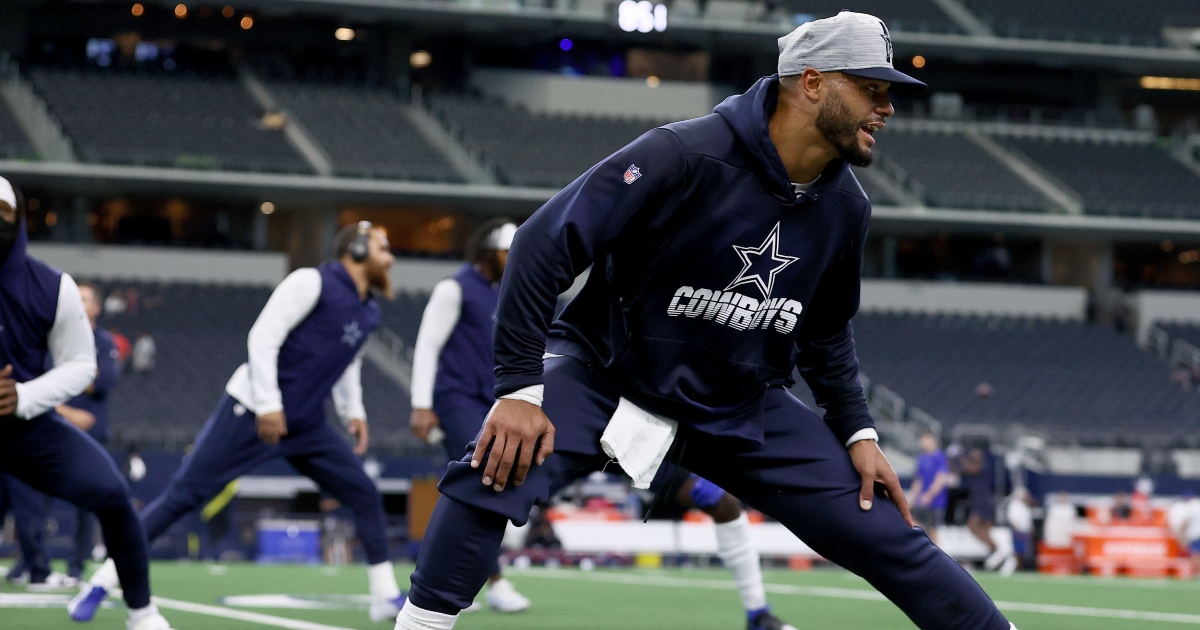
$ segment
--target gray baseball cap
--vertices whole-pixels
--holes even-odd
[[[843,10],[837,15],[803,24],[778,40],[779,51],[778,72],[780,76],[799,75],[808,67],[823,72],[839,71],[847,74],[891,82],[894,88],[912,91],[927,90],[926,84],[893,68],[893,47],[888,28],[882,20],[871,15]]]

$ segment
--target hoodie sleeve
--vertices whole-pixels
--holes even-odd
[[[856,356],[851,319],[859,309],[861,263],[870,209],[868,205],[853,240],[846,248],[837,262],[826,271],[817,288],[799,334],[797,366],[801,375],[812,391],[816,402],[825,410],[825,420],[841,442],[846,444],[862,430],[875,428],[858,378],[859,364]]]
[[[517,232],[510,251],[497,308],[494,347],[497,398],[530,386],[541,385],[547,332],[558,296],[599,256],[603,255],[633,216],[642,209],[660,207],[663,201],[682,192],[688,169],[682,145],[673,132],[663,129],[651,130],[590,169],[544,204]]]

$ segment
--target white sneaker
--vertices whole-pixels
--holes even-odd
[[[461,611],[459,612],[462,613],[477,612],[482,610],[482,604],[477,601],[473,601],[469,606]]]
[[[43,582],[31,583],[27,584],[27,590],[33,592],[40,592],[53,591],[74,588],[78,586],[78,581],[77,579],[58,572],[51,572]]]
[[[1002,549],[996,549],[984,560],[984,568],[989,571],[993,571],[999,568],[1004,561],[1008,554],[1006,554]]]
[[[1008,577],[1014,574],[1018,566],[1018,560],[1015,555],[1008,555],[1004,561],[1003,561],[998,570],[999,576]]]
[[[369,618],[374,622],[395,621],[406,600],[406,595],[403,593],[396,598],[389,600],[384,600],[372,601],[369,608]]]
[[[521,612],[529,608],[531,604],[530,600],[518,593],[509,581],[503,578],[489,586],[485,596],[487,604],[494,610],[498,612],[509,613]]]
[[[160,614],[156,613],[143,618],[136,623],[128,620],[126,624],[127,630],[173,630],[168,621]]]

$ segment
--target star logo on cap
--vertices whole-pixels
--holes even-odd
[[[893,46],[887,26],[882,20],[879,23],[882,29],[882,38],[885,42],[886,46],[886,59],[888,64],[893,63]]]
[[[742,285],[752,284],[760,290],[765,298],[770,298],[776,275],[799,258],[778,253],[780,225],[778,222],[761,246],[752,247],[733,246],[744,266],[732,283],[726,287],[726,291]],[[758,270],[752,272],[757,266]]]

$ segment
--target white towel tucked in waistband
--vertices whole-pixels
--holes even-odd
[[[603,450],[610,458],[614,459],[633,480],[633,488],[648,489],[675,439],[678,425],[676,421],[664,418],[642,409],[624,398],[620,398],[618,406],[601,437],[600,442]]]

